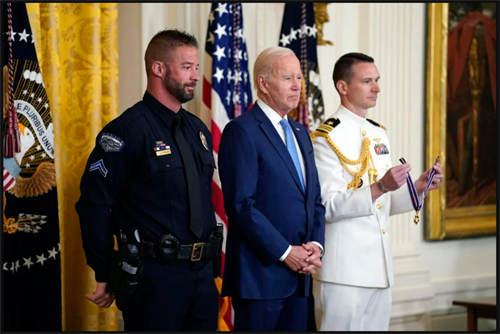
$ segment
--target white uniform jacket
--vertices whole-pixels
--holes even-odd
[[[354,190],[353,188],[347,189],[348,183],[352,181],[353,177],[342,164],[338,156],[328,143],[326,138],[317,136],[313,144],[316,163],[320,181],[322,202],[325,207],[325,253],[322,260],[324,268],[317,268],[314,278],[321,281],[355,286],[380,288],[392,286],[394,282],[391,246],[389,236],[389,216],[413,210],[409,192],[406,184],[396,191],[386,193],[372,203],[368,171],[362,177],[362,186]],[[360,156],[364,136],[370,139],[370,150],[375,167],[378,171],[378,181],[382,178],[387,170],[391,167],[391,148],[385,129],[376,123],[356,115],[341,105],[329,121],[336,126],[328,134],[333,142],[348,159],[357,160]],[[354,172],[361,165],[347,165]]]

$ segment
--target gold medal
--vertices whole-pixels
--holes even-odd
[[[417,225],[419,222],[419,210],[417,210],[415,215],[414,220],[415,225]]]

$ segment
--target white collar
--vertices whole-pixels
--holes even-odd
[[[339,117],[339,115],[342,119],[342,121],[346,121],[356,126],[361,127],[365,124],[366,118],[361,117],[357,115],[353,112],[348,109],[344,106],[340,105],[337,111],[334,116]]]
[[[280,115],[264,102],[262,100],[258,99],[256,102],[258,105],[269,119],[274,126],[277,126],[282,119],[287,119],[288,122],[287,114],[282,118]]]

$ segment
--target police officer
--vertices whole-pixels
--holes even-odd
[[[406,184],[407,174],[411,169],[409,164],[399,164],[392,167],[391,148],[385,127],[367,118],[367,110],[375,106],[380,88],[378,83],[379,74],[372,57],[358,53],[350,53],[341,57],[335,65],[333,76],[335,86],[340,96],[341,104],[333,117],[327,120],[312,134],[314,153],[320,181],[322,202],[325,207],[325,249],[329,250],[323,255],[323,268],[318,268],[314,278],[313,290],[317,329],[323,331],[388,331],[392,300],[391,289],[394,281],[389,233],[389,216],[414,210]],[[422,174],[414,184],[420,198],[427,184],[431,168],[437,172],[429,189],[437,189],[443,180],[442,168],[438,163]]]
[[[123,312],[125,330],[192,330],[213,331],[217,330],[218,292],[214,281],[212,259],[220,253],[220,244],[214,245],[212,238],[216,223],[211,198],[211,181],[215,167],[210,132],[201,120],[182,108],[182,104],[193,99],[196,85],[200,78],[197,71],[199,66],[198,43],[194,36],[178,30],[164,30],[154,36],[147,47],[145,61],[148,83],[143,99],[105,126],[96,138],[96,145],[89,157],[81,182],[81,196],[76,206],[80,219],[83,245],[88,265],[94,270],[97,283],[95,292],[85,296],[100,307],[109,307],[116,296],[118,306]],[[130,286],[128,300],[109,291],[108,280],[111,272],[114,241],[113,234],[117,236],[120,246],[140,252],[140,265],[131,266],[122,258],[118,265],[137,279]]]

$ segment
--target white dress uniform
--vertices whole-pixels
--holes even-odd
[[[315,158],[320,181],[322,202],[325,207],[325,251],[322,268],[317,268],[313,284],[317,330],[335,331],[364,330],[388,330],[392,299],[390,288],[394,283],[391,246],[389,236],[389,216],[413,210],[409,193],[406,185],[393,192],[385,193],[372,203],[370,185],[373,179],[380,180],[392,165],[390,144],[384,127],[370,120],[358,116],[341,105],[332,118],[324,122],[312,136]],[[361,180],[354,179],[357,172]],[[369,174],[374,174],[371,181]]]

